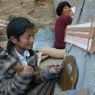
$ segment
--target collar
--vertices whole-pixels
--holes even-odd
[[[24,60],[23,59],[30,56],[30,54],[28,50],[25,50],[22,56],[14,47],[14,49],[18,56],[20,60]]]

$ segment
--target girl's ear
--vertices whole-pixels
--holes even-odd
[[[11,43],[12,41],[15,45],[17,43],[17,39],[13,36],[10,37]]]

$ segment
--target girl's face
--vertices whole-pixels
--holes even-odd
[[[19,53],[20,52],[23,51],[27,49],[31,49],[33,44],[33,29],[29,28],[28,30],[27,28],[24,34],[20,36],[19,41],[18,39],[14,37],[13,42],[15,45],[15,47]]]
[[[62,15],[70,15],[71,13],[71,8],[67,6],[64,6],[62,13]]]

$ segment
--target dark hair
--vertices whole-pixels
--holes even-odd
[[[27,28],[34,28],[34,24],[29,21],[28,19],[21,17],[15,17],[13,18],[12,18],[8,25],[6,30],[7,32],[7,36],[8,40],[7,49],[8,53],[11,54],[11,50],[14,45],[10,38],[12,36],[16,37],[19,41],[20,36],[23,35]]]
[[[57,7],[56,10],[57,15],[60,16],[62,13],[64,7],[67,6],[71,8],[71,5],[66,1],[62,2],[60,2]]]

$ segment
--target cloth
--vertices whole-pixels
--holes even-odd
[[[58,49],[64,49],[65,47],[65,41],[64,43],[65,33],[67,25],[71,24],[72,20],[72,17],[68,15],[61,15],[61,17],[60,15],[56,21],[55,26],[55,38],[54,47]]]
[[[39,51],[43,48],[49,47],[53,47],[54,45],[54,32],[50,29],[52,28],[47,27],[49,28],[41,29],[35,34],[35,37],[33,45],[33,50],[35,51]]]

